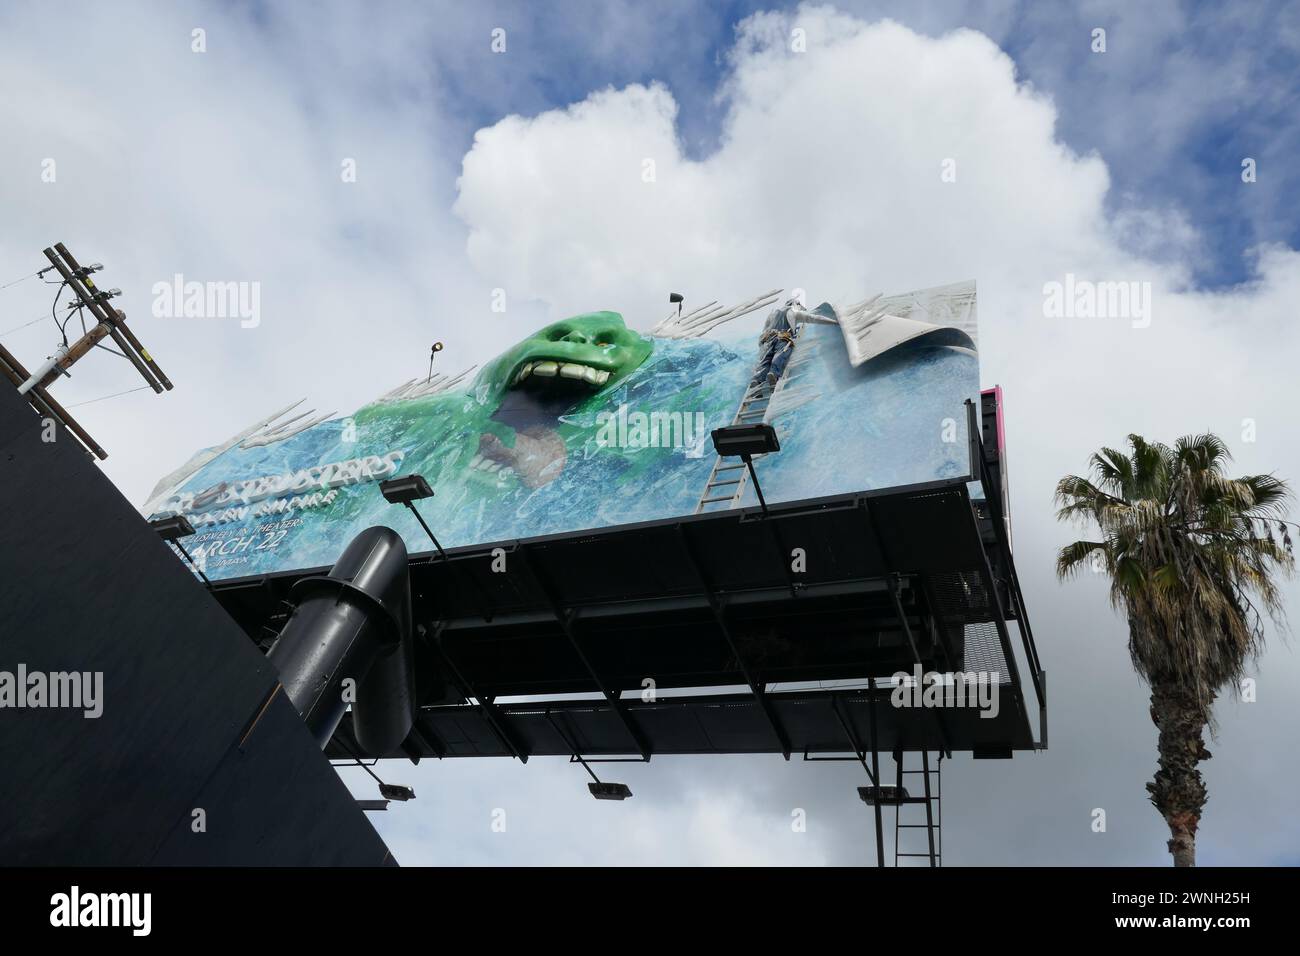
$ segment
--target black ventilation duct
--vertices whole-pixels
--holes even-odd
[[[385,754],[398,748],[412,727],[415,705],[411,602],[406,549],[400,536],[390,528],[379,526],[364,530],[351,541],[327,576],[306,578],[294,585],[290,596],[296,607],[267,656],[279,672],[287,695],[323,749],[327,745],[350,702],[353,708],[353,727],[357,740],[367,754]],[[353,680],[356,696],[346,693],[344,681]]]

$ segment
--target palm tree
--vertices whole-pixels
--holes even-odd
[[[1073,542],[1059,553],[1056,572],[1063,581],[1089,566],[1109,574],[1111,603],[1128,617],[1130,654],[1134,668],[1151,689],[1151,717],[1158,730],[1159,768],[1146,790],[1171,831],[1168,847],[1176,866],[1195,866],[1195,837],[1207,793],[1197,764],[1210,757],[1202,736],[1207,723],[1213,733],[1212,704],[1226,686],[1238,687],[1246,666],[1263,649],[1264,615],[1281,625],[1282,607],[1275,576],[1293,569],[1293,551],[1283,514],[1291,492],[1286,483],[1268,474],[1226,478],[1223,469],[1231,457],[1221,438],[1209,434],[1180,438],[1172,448],[1129,435],[1130,454],[1105,447],[1091,457],[1092,481],[1074,475],[1063,478],[1057,485],[1058,519],[1097,525],[1102,540]]]

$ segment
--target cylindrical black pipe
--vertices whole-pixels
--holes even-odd
[[[398,747],[412,727],[415,705],[411,602],[406,549],[400,536],[388,527],[372,527],[360,533],[346,548],[327,576],[302,579],[290,592],[297,607],[267,655],[280,674],[286,693],[323,749],[328,743],[348,706],[352,702],[354,733],[367,755],[382,756]],[[355,698],[345,692],[344,680],[354,681]]]

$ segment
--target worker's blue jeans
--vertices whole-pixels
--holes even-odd
[[[769,373],[773,375],[778,379],[782,376],[789,361],[793,350],[793,344],[778,338],[769,344],[755,371],[751,385],[756,385],[764,383]]]

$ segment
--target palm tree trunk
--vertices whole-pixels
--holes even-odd
[[[1176,867],[1195,867],[1195,838],[1207,792],[1197,764],[1211,755],[1202,742],[1206,721],[1205,710],[1199,706],[1194,693],[1174,682],[1152,680],[1151,716],[1158,730],[1159,767],[1152,782],[1147,784],[1152,803],[1168,823],[1171,835],[1168,846]]]

